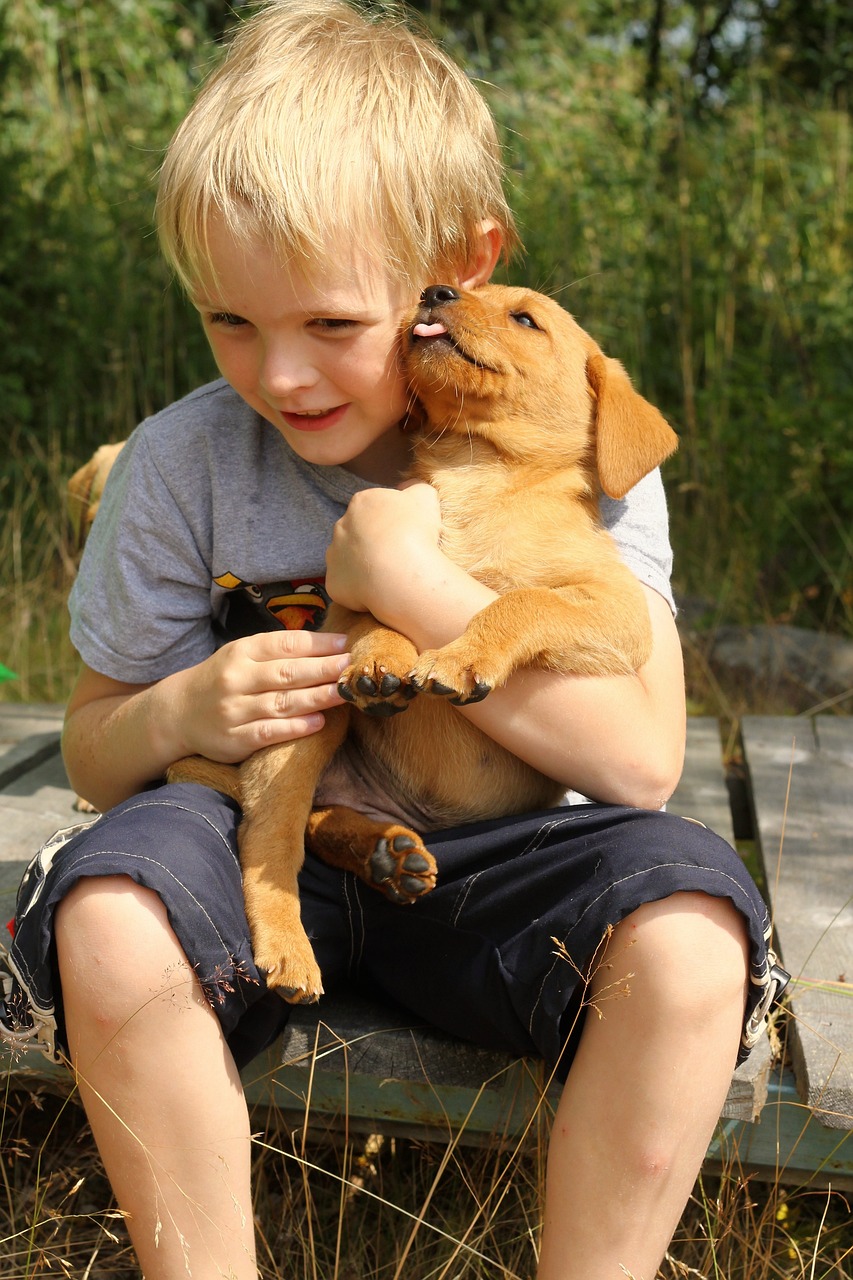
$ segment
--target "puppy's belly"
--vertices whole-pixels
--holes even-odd
[[[419,833],[530,810],[548,808],[566,803],[565,789],[486,740],[474,730],[461,733],[470,746],[480,741],[485,745],[473,760],[467,751],[454,759],[451,753],[438,752],[439,770],[429,783],[415,772],[407,786],[395,771],[394,763],[401,755],[384,735],[371,741],[371,732],[363,742],[353,735],[346,739],[322,776],[314,797],[314,807],[346,806],[375,819],[402,823]],[[380,727],[372,722],[365,728],[387,733],[389,721],[382,721]],[[455,718],[452,712],[439,703],[435,712]],[[450,741],[459,746],[460,738],[452,734]]]
[[[377,820],[398,822],[419,832],[426,832],[442,825],[443,814],[421,810],[411,799],[400,795],[394,779],[373,756],[363,756],[354,740],[348,739],[338,751],[321,777],[314,799],[314,807],[346,806]]]

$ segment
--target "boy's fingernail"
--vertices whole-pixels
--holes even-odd
[[[347,636],[343,634],[331,637],[333,641],[334,647],[341,651],[345,649],[347,642]]]

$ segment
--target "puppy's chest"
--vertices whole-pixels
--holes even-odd
[[[442,549],[448,557],[494,590],[503,591],[529,577],[531,565],[539,562],[544,551],[542,531],[537,522],[529,519],[529,503],[520,500],[500,487],[475,486],[471,489],[459,484],[446,486],[438,485],[442,516]]]

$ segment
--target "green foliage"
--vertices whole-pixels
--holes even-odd
[[[126,432],[142,414],[197,378],[202,368],[200,340],[187,340],[188,315],[170,288],[152,233],[153,176],[162,150],[184,110],[197,74],[198,32],[176,20],[176,7],[167,0],[149,0],[142,6],[126,0],[60,0],[7,3],[0,10],[0,182],[7,195],[5,230],[0,251],[0,411],[5,431],[54,427],[77,435],[81,447]],[[189,364],[186,376],[175,371],[178,356]]]
[[[718,0],[716,6],[691,0],[506,0],[499,4],[425,0],[419,6],[480,83],[500,120],[510,169],[510,192],[528,250],[512,274],[559,297],[629,372],[681,432],[681,450],[667,467],[679,589],[715,602],[719,616],[743,620],[771,617],[853,631],[853,487],[849,180],[852,135],[844,96],[853,50],[849,12],[835,0]],[[62,688],[28,675],[44,661],[30,662],[33,583],[54,562],[50,588],[60,602],[67,588],[60,516],[64,478],[102,441],[124,437],[139,419],[212,375],[214,369],[196,319],[169,280],[153,235],[154,180],[161,154],[209,61],[211,46],[247,6],[217,0],[0,0],[0,184],[5,196],[0,256],[0,421],[6,445],[0,467],[1,600],[12,631],[0,632],[0,653],[21,675],[21,696],[62,696]]]
[[[746,618],[764,614],[850,630],[853,619],[853,452],[848,424],[853,416],[848,175],[852,151],[848,112],[795,98],[757,72],[727,105],[696,115],[678,84],[649,103],[641,92],[645,68],[643,50],[598,39],[578,28],[520,39],[511,56],[478,67],[504,132],[511,163],[513,202],[520,217],[527,253],[514,275],[559,297],[610,353],[621,358],[649,398],[662,407],[681,434],[681,450],[667,470],[681,590],[721,600],[723,612]]]

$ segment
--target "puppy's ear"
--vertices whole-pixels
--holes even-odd
[[[642,478],[665,460],[677,448],[678,438],[658,410],[635,391],[625,370],[617,360],[606,357],[599,351],[592,351],[587,360],[587,378],[596,401],[596,456],[600,485],[608,496],[620,499]]]

